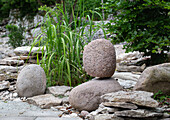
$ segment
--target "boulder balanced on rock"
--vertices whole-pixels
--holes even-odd
[[[110,41],[103,39],[98,39],[93,41],[86,46],[85,46],[83,54],[83,64],[86,72],[90,75],[94,77],[99,77],[84,83],[72,89],[72,90],[69,95],[69,101],[72,106],[77,109],[80,110],[92,111],[98,108],[99,104],[102,102],[100,98],[101,95],[112,92],[116,92],[122,89],[122,88],[118,82],[113,78],[109,78],[114,74],[116,66],[116,56],[114,47]]]
[[[25,66],[21,71],[18,76],[16,85],[16,89],[19,96],[24,97],[31,97],[37,95],[43,94],[45,92],[46,86],[46,76],[44,70],[40,66],[35,64],[30,64],[32,65]]]
[[[83,65],[85,69],[85,70],[90,76],[103,78],[107,77],[111,77],[114,74],[116,66],[116,56],[115,49],[113,45],[110,41],[103,39],[98,39],[91,42],[86,46],[85,46],[83,54]]]

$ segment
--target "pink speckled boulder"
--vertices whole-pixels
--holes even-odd
[[[103,78],[107,77],[111,77],[114,74],[116,66],[116,56],[115,49],[113,45],[110,41],[103,39],[98,39],[91,42],[87,45],[85,46],[83,54],[83,63],[85,70],[90,76]]]

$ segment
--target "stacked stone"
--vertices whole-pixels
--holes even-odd
[[[122,89],[122,88],[118,82],[113,78],[110,77],[114,74],[116,66],[116,56],[115,49],[113,45],[110,41],[103,39],[98,39],[91,42],[87,45],[84,47],[83,58],[83,65],[86,72],[91,76],[97,78],[95,78],[76,87],[71,90],[69,97],[69,101],[72,106],[73,107],[81,111],[81,110],[92,111],[98,108],[98,107],[101,102],[100,96],[111,92],[116,92]]]
[[[103,101],[99,106],[99,108],[95,111],[91,112],[87,117],[88,120],[169,120],[170,115],[167,113],[166,109],[160,108],[157,106],[159,105],[157,101],[152,98],[153,94],[154,93],[142,91],[128,91],[130,92],[122,91],[117,91],[119,92],[109,93],[102,96],[101,97],[102,101]]]
[[[24,62],[23,60],[19,60],[10,58],[6,58],[4,59],[0,59],[0,100],[12,100],[16,98],[18,96],[16,92],[16,86],[15,88],[16,80],[17,76],[19,71],[24,67],[21,66],[25,63]]]

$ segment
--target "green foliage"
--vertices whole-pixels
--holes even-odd
[[[19,13],[17,16],[14,17],[21,19],[26,16],[28,20],[29,18],[30,20],[39,12],[38,9],[41,5],[53,6],[54,7],[56,3],[61,3],[62,5],[63,1],[66,3],[65,4],[66,8],[68,13],[72,13],[72,7],[74,4],[76,0],[41,0],[39,4],[38,0],[0,0],[0,21],[4,19],[9,17],[10,10],[18,9]],[[101,1],[97,0],[90,0],[86,1],[83,1],[83,5],[84,4],[87,6],[82,6],[85,12],[86,10],[87,12],[84,14],[87,15],[92,13],[88,12],[89,10],[93,10],[97,7],[98,7],[102,6],[100,5]],[[80,12],[81,12],[82,8],[81,7],[81,10],[79,6],[82,1],[83,0],[78,0],[77,4],[76,5],[75,11]],[[98,19],[98,16],[96,16],[96,19]],[[107,0],[103,0],[105,1]],[[43,13],[42,11],[41,13]]]
[[[24,38],[26,37],[23,36],[24,30],[24,28],[20,26],[19,27],[15,25],[7,25],[6,28],[7,29],[9,33],[8,34],[9,40],[10,41],[6,42],[14,48],[19,47],[25,45],[29,44],[28,43]]]
[[[158,101],[161,106],[163,105],[167,105],[170,106],[170,96],[166,95],[164,95],[162,91],[158,91],[160,92],[155,93],[153,97],[154,99]]]
[[[156,64],[167,61],[166,60],[166,56],[167,56],[164,51],[169,51],[170,45],[169,38],[170,40],[170,17],[169,13],[170,7],[170,2],[167,0],[115,0],[108,0],[105,5],[106,12],[111,13],[114,15],[115,19],[110,21],[111,22],[107,24],[108,29],[111,34],[116,34],[116,37],[113,38],[113,43],[118,43],[126,41],[127,44],[123,47],[126,49],[126,52],[135,51],[144,52],[145,56],[151,56],[151,60],[150,64]],[[114,22],[114,25],[110,24]]]
[[[19,18],[20,18],[20,19],[27,15],[34,16],[37,11],[38,6],[37,5],[36,3],[29,2],[29,3],[24,0],[23,1],[17,0],[0,0],[0,20],[4,20],[2,19],[10,17],[9,16],[10,10],[17,9],[21,12],[16,16],[14,17]],[[28,9],[25,9],[26,8]]]
[[[39,9],[40,10],[46,11],[46,15],[44,17],[44,22],[42,28],[43,33],[38,36],[35,40],[35,41],[32,46],[32,47],[38,44],[40,45],[42,40],[44,40],[44,48],[46,48],[46,50],[42,50],[42,54],[43,56],[41,60],[37,55],[37,62],[44,68],[47,78],[47,86],[58,85],[66,85],[75,86],[89,80],[90,76],[87,75],[82,66],[82,55],[84,46],[88,43],[85,41],[91,41],[93,35],[94,35],[93,31],[95,26],[97,30],[98,29],[100,25],[93,25],[91,19],[89,15],[85,16],[89,20],[88,23],[81,26],[83,21],[78,21],[78,14],[80,18],[84,18],[84,9],[81,9],[82,13],[74,12],[72,8],[73,16],[73,20],[70,24],[69,22],[69,18],[67,12],[68,11],[63,12],[63,6],[59,5],[55,6],[57,7],[52,8],[44,6]],[[84,30],[87,25],[89,25],[90,29],[89,28],[88,40],[84,40]],[[78,6],[83,8],[83,4],[82,3]],[[44,36],[40,37],[42,34]],[[39,39],[38,43],[36,41]],[[101,17],[100,15],[99,13],[99,17]]]

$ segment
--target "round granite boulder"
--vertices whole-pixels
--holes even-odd
[[[30,64],[32,65],[25,66],[21,71],[18,76],[16,85],[16,89],[19,96],[24,97],[30,97],[42,94],[45,92],[46,86],[46,76],[44,71],[43,68],[38,65],[34,64]]]
[[[102,102],[100,96],[101,96],[107,93],[116,92],[120,90],[122,90],[122,88],[118,82],[113,78],[104,78],[106,79],[100,78],[96,78],[92,80],[84,83],[72,89],[69,95],[69,102],[71,105],[73,107],[81,111],[82,110],[91,111],[96,110],[101,102]]]
[[[113,45],[110,41],[103,39],[98,39],[91,42],[87,45],[84,47],[83,58],[83,65],[85,69],[85,70],[90,76],[103,78],[107,77],[111,77],[114,74],[116,66],[116,56],[115,49]]]

